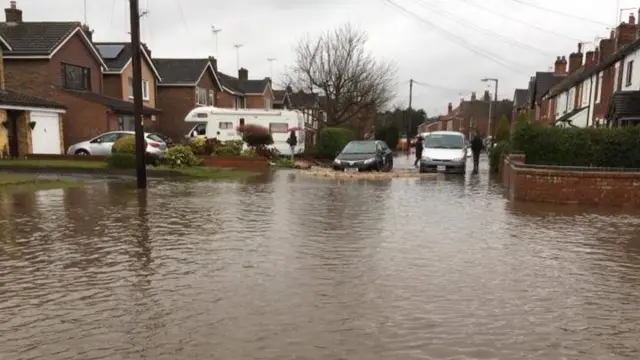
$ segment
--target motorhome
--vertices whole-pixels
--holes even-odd
[[[305,147],[304,120],[300,111],[245,109],[232,109],[212,107],[197,107],[189,112],[184,120],[189,123],[195,123],[185,138],[190,139],[195,137],[216,138],[221,141],[241,140],[241,136],[237,130],[240,126],[252,124],[262,126],[269,129],[274,141],[273,147],[283,154],[290,154],[290,149],[287,140],[291,131],[295,131],[298,142],[296,149],[297,154],[303,152]]]

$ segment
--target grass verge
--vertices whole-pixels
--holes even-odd
[[[21,168],[32,170],[42,169],[44,173],[59,169],[63,172],[72,173],[74,169],[80,172],[84,172],[96,174],[114,174],[119,175],[132,173],[135,169],[117,169],[109,168],[105,162],[99,161],[65,160],[25,160],[18,159],[14,160],[0,160],[0,168],[5,167],[15,171]],[[154,167],[148,166],[147,171],[148,175],[164,178],[177,177],[198,179],[225,180],[244,179],[256,175],[256,173],[240,170],[202,166],[197,167],[179,168],[173,168],[166,166],[160,166]]]
[[[64,188],[81,185],[81,182],[56,179],[49,179],[39,178],[36,176],[17,174],[12,174],[0,173],[0,191],[8,191],[12,192],[19,191],[31,191]]]

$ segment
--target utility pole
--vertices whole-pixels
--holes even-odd
[[[142,80],[140,30],[139,0],[129,0],[130,4],[130,18],[131,36],[132,58],[133,93],[135,134],[136,162],[137,189],[146,189],[147,185],[147,178],[145,162],[145,144],[142,114],[143,107],[142,90]]]
[[[219,56],[218,49],[218,36],[219,32],[223,29],[217,28],[215,26],[211,26],[212,32],[214,36],[215,40],[215,48],[216,56]]]
[[[83,6],[84,12],[84,24],[87,25],[87,0],[84,0],[83,4],[84,8]]]
[[[407,137],[407,155],[409,158],[410,152],[410,141],[411,143],[410,136],[411,131],[412,113],[412,91],[414,79],[410,79],[409,84],[409,95],[408,116]]]
[[[240,68],[239,62],[240,56],[240,48],[244,46],[241,44],[235,44],[234,47],[236,48],[237,62],[237,70],[241,69]]]
[[[495,78],[485,78],[481,80],[484,82],[494,82],[495,84],[494,99],[490,99],[489,102],[489,109],[488,130],[488,135],[486,136],[491,136],[491,141],[493,145],[494,138],[493,140],[492,121],[492,115],[493,117],[492,111],[493,103],[494,101],[497,105],[498,97],[498,86],[499,80]]]
[[[269,61],[270,67],[270,77],[273,82],[273,61],[278,60],[275,58],[267,58],[268,63]]]

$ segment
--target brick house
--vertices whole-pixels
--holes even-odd
[[[285,110],[290,109],[292,108],[288,90],[273,90],[274,97],[273,108],[274,109],[281,109]]]
[[[220,106],[221,83],[216,73],[217,64],[214,58],[152,58],[153,63],[161,79],[157,87],[157,104],[163,110],[162,117],[158,124],[158,131],[179,142],[194,125],[184,121],[187,114],[197,106]]]
[[[133,102],[132,48],[130,43],[122,42],[94,43],[94,44],[107,67],[103,72],[103,94],[107,96],[130,102]],[[156,109],[157,99],[157,84],[161,79],[150,57],[149,50],[143,45],[141,46],[142,56],[142,90],[143,104],[150,109],[155,109],[156,111],[144,115],[144,120],[145,128],[156,131],[158,130],[158,118],[160,110]],[[117,118],[118,126],[118,130],[134,131],[134,121],[132,115],[120,114]]]
[[[486,136],[490,133],[495,133],[500,118],[504,116],[509,120],[513,112],[513,100],[506,100],[492,101],[489,91],[486,90],[482,99],[478,99],[473,92],[469,100],[461,99],[460,104],[454,108],[452,103],[449,103],[447,114],[439,118],[439,126],[440,130],[453,131],[463,132],[468,139],[472,131],[478,131],[482,136]],[[489,132],[489,110],[491,106],[491,132]]]
[[[581,45],[578,46],[578,51],[570,55],[570,69],[568,77],[550,89],[544,97],[550,101],[548,112],[554,123],[559,126],[594,127],[602,126],[607,124],[605,119],[615,94],[629,90],[639,89],[634,82],[633,69],[634,53],[640,44],[637,39],[638,26],[634,15],[630,14],[628,22],[623,22],[610,32],[608,38],[601,39],[598,47],[593,51],[589,51],[583,55]]]
[[[9,157],[15,157],[28,154],[58,154],[63,153],[65,149],[62,140],[62,114],[67,110],[65,106],[54,102],[6,89],[5,84],[2,53],[0,49],[0,158]],[[0,41],[5,46],[9,46],[7,41],[0,37]]]
[[[322,97],[317,94],[305,92],[301,90],[294,92],[290,86],[284,90],[287,94],[291,108],[301,112],[304,120],[305,128],[305,147],[308,148],[315,146],[318,132],[324,120],[324,109],[323,98],[326,103],[326,97]]]
[[[222,91],[219,95],[219,107],[241,109],[262,109],[269,110],[274,108],[274,95],[270,78],[258,79],[248,79],[248,70],[241,67],[238,71],[238,78],[234,77],[221,72],[217,73],[222,85]]]
[[[63,117],[63,143],[67,146],[93,137],[107,131],[117,129],[117,117],[121,114],[133,114],[133,103],[102,95],[102,70],[108,68],[91,40],[92,32],[78,22],[25,22],[22,18],[22,11],[16,7],[16,2],[12,0],[10,8],[5,9],[6,22],[0,23],[0,35],[6,42],[4,50],[4,64],[6,87],[12,89],[19,89],[24,94],[37,97],[63,105],[68,109]],[[145,107],[145,111],[155,111]]]
[[[511,117],[511,124],[513,125],[515,124],[515,120],[518,114],[522,112],[526,112],[527,107],[527,103],[528,89],[515,89],[513,99],[513,111]]]

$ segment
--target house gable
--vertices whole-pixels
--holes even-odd
[[[220,82],[216,73],[208,58],[199,59],[167,58],[156,58],[152,60],[162,80],[157,86],[194,87],[197,85],[207,71],[211,71],[214,82],[218,89],[222,89],[223,87]]]
[[[104,73],[107,74],[122,74],[128,66],[132,65],[132,48],[130,43],[106,43],[103,42],[94,44],[96,48],[105,62],[106,66]],[[155,66],[145,47],[141,45],[141,52],[144,59],[143,63],[154,75],[158,81],[161,81],[162,79]]]

